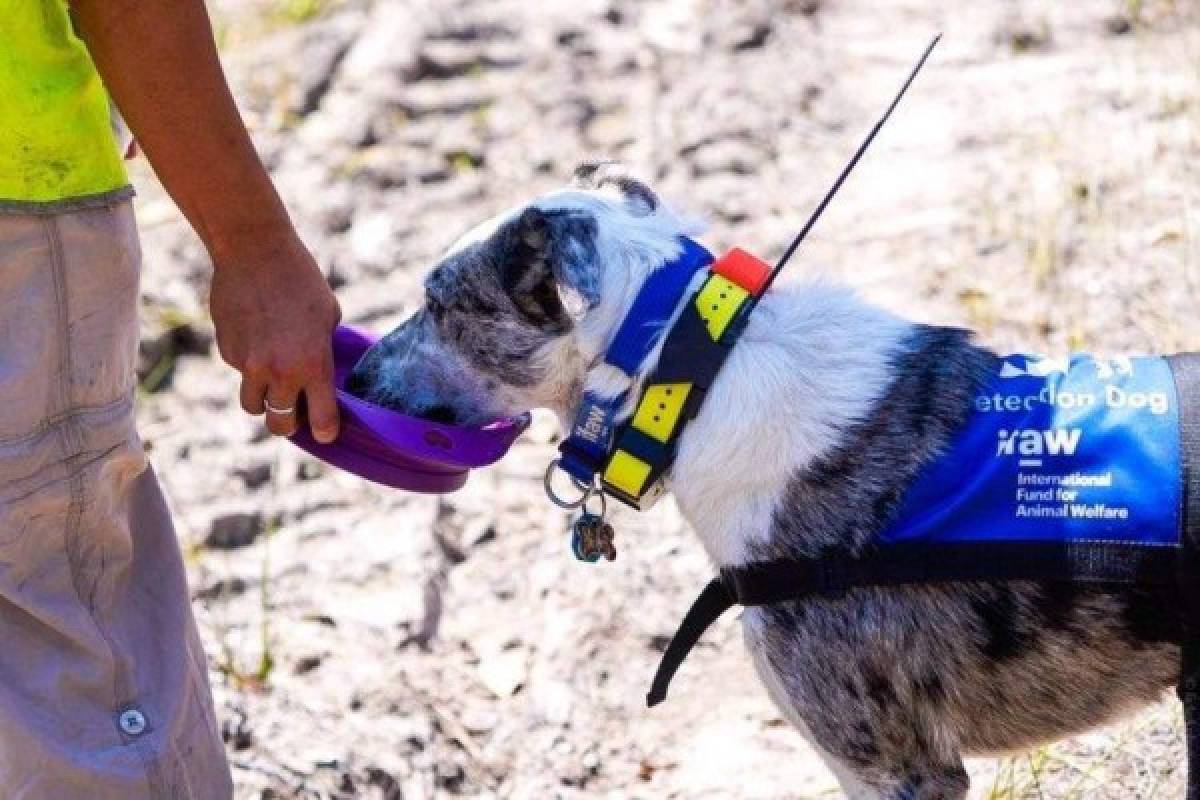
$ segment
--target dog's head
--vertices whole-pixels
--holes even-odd
[[[456,424],[476,424],[539,407],[551,408],[564,417],[577,400],[587,371],[598,359],[648,273],[679,254],[679,236],[695,231],[660,204],[654,192],[613,162],[591,162],[577,169],[571,187],[546,195],[477,227],[453,245],[426,280],[425,306],[375,345],[362,359],[348,380],[349,391],[374,403],[413,415]]]

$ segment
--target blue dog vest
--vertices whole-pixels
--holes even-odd
[[[1004,360],[997,374],[975,398],[969,420],[948,449],[919,473],[891,524],[878,536],[879,544],[1018,541],[1112,542],[1152,546],[1175,546],[1179,544],[1182,482],[1178,397],[1171,369],[1164,358],[1098,360],[1084,355],[1060,361],[1014,355]]]
[[[784,558],[722,569],[695,600],[664,654],[646,701],[652,706],[664,700],[672,676],[708,626],[733,605],[758,606],[840,594],[852,588],[972,581],[1034,580],[1177,587],[1183,611],[1182,676],[1178,691],[1185,706],[1189,752],[1200,762],[1200,354],[1160,358],[1100,360],[1082,355],[1062,361],[1016,356],[1005,359],[975,400],[967,420],[945,450],[919,471],[890,521],[861,554],[832,551],[813,557]],[[1188,800],[1200,800],[1200,782],[1192,781]]]

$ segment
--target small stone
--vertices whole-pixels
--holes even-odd
[[[468,523],[463,529],[462,540],[466,543],[467,547],[472,548],[494,541],[497,535],[494,521],[489,518],[478,518]]]
[[[195,599],[208,601],[228,599],[243,594],[249,586],[243,578],[236,577],[225,579],[220,579],[210,585],[195,591]]]
[[[672,636],[664,634],[657,634],[651,636],[648,643],[650,648],[654,651],[661,653],[665,652],[671,642]]]
[[[235,469],[234,474],[241,479],[246,488],[253,490],[261,487],[270,481],[272,474],[272,466],[270,462],[264,461]]]
[[[250,748],[254,743],[254,736],[248,725],[247,715],[243,711],[235,710],[232,714],[225,717],[222,723],[221,730],[222,739],[232,750],[241,751]]]
[[[212,329],[193,321],[175,324],[169,331],[171,342],[175,352],[182,355],[194,355],[205,356],[209,354],[214,341],[214,333]]]
[[[368,766],[364,771],[367,783],[371,786],[379,789],[384,800],[403,800],[402,783],[389,771],[377,766]]]
[[[321,463],[308,459],[300,461],[296,470],[296,479],[303,482],[315,480],[319,478],[325,473]]]
[[[228,512],[215,517],[210,526],[210,530],[204,542],[206,547],[220,550],[235,549],[251,545],[262,532],[264,527],[264,520],[261,512]]]
[[[305,675],[317,669],[322,663],[324,659],[324,655],[318,654],[311,654],[313,655],[304,656],[298,659],[295,664],[293,670],[294,674],[299,675]]]
[[[1044,24],[1036,27],[1018,23],[1006,28],[1002,28],[996,37],[1003,42],[1006,42],[1012,51],[1017,54],[1037,52],[1043,52],[1050,49],[1052,38],[1049,27]]]
[[[1129,33],[1133,30],[1133,22],[1126,16],[1118,14],[1107,18],[1104,23],[1105,29],[1110,35],[1117,36],[1125,35]]]
[[[457,793],[464,783],[466,776],[462,766],[447,756],[438,760],[434,766],[435,779],[438,787],[452,793]]]
[[[766,44],[772,32],[772,25],[767,21],[763,20],[747,24],[736,30],[732,38],[732,49],[736,52],[761,48]]]

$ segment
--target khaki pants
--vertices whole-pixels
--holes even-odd
[[[222,800],[233,792],[214,716],[204,657],[195,629],[180,554],[168,512],[133,426],[140,254],[131,206],[125,202],[112,207],[44,216],[0,215],[0,797],[4,800],[125,800],[143,798]]]

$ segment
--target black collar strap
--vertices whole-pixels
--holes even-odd
[[[600,475],[604,491],[636,509],[648,508],[662,493],[662,479],[674,461],[679,436],[698,412],[705,396],[745,326],[746,318],[767,286],[771,268],[750,254],[736,248],[711,265],[709,277],[685,305],[666,338],[657,367],[645,383],[634,413],[617,432],[612,450]]]

